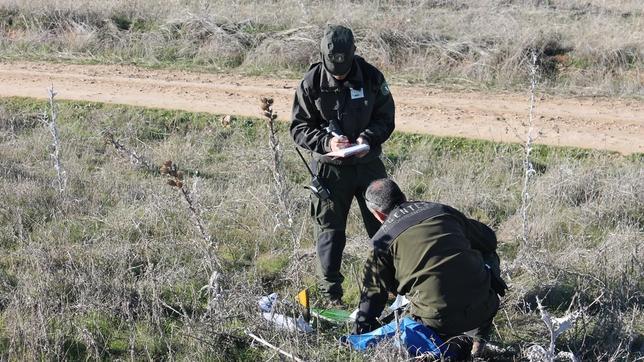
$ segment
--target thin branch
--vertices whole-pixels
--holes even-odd
[[[303,362],[303,360],[288,352],[287,352],[280,348],[270,343],[264,339],[250,332],[246,332],[246,334],[255,340],[268,347],[293,360],[299,362]]]
[[[122,155],[128,158],[132,164],[146,169],[151,172],[157,172],[158,168],[152,164],[154,163],[150,161],[145,157],[137,154],[137,153],[124,145],[118,140],[114,136],[110,131],[106,131],[102,133],[106,142],[114,146],[115,149]]]

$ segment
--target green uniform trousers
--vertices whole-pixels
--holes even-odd
[[[377,232],[381,224],[369,211],[364,200],[364,193],[371,182],[377,179],[388,177],[381,159],[377,158],[364,164],[344,165],[335,165],[323,163],[318,164],[317,171],[318,176],[330,192],[330,198],[326,200],[320,200],[314,197],[311,204],[311,213],[314,220],[315,237],[317,241],[318,271],[320,278],[320,291],[328,297],[333,298],[341,298],[343,294],[342,285],[344,277],[340,271],[342,255],[346,242],[346,231],[347,218],[354,196],[358,203],[367,233],[371,237]]]

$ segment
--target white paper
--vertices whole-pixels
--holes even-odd
[[[271,312],[273,309],[273,307],[276,303],[278,298],[278,294],[276,293],[269,294],[271,295],[261,297],[258,302],[259,309],[263,312]]]
[[[325,156],[335,158],[342,158],[349,157],[354,155],[365,151],[369,151],[370,149],[369,145],[365,144],[357,144],[353,146],[324,154]]]
[[[355,321],[357,319],[357,315],[359,311],[359,308],[356,308],[350,315],[350,317],[349,317],[351,321]]]
[[[297,319],[283,315],[284,314],[262,312],[262,315],[265,320],[271,323],[278,329],[282,329],[290,331],[299,331],[309,333],[313,331],[312,327],[300,316]]]
[[[403,295],[397,295],[395,301],[387,308],[392,311],[400,308],[405,306],[409,304],[409,300]]]

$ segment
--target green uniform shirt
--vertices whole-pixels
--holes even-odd
[[[491,288],[491,275],[485,264],[481,253],[495,252],[497,242],[493,231],[480,222],[467,218],[458,211],[446,205],[427,202],[409,202],[392,211],[379,231],[372,240],[373,248],[366,264],[358,322],[373,325],[385,306],[388,292],[404,295],[411,301],[411,314],[421,319],[427,325],[442,334],[453,335],[474,329],[489,321],[495,314],[499,304],[498,296]]]
[[[329,74],[321,63],[315,63],[305,75],[296,92],[292,112],[291,134],[296,144],[315,153],[314,157],[323,163],[346,164],[366,163],[378,157],[381,152],[381,144],[387,140],[395,128],[395,105],[387,84],[382,73],[359,56],[355,56],[351,70],[345,81],[338,81]],[[330,152],[329,141],[332,136],[324,129],[330,125],[335,132],[348,137],[354,144],[360,135],[369,142],[371,149],[367,155],[361,158],[352,157],[338,160],[332,160],[321,155]]]

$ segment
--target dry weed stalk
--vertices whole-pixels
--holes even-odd
[[[199,232],[205,244],[204,245],[209,261],[211,272],[208,284],[200,290],[207,291],[211,297],[208,304],[208,310],[211,310],[217,302],[221,299],[222,293],[222,289],[220,284],[221,280],[223,267],[219,259],[214,251],[214,241],[204,226],[201,216],[190,190],[186,187],[182,171],[178,170],[178,167],[171,160],[167,160],[160,167],[160,174],[169,176],[167,184],[180,190],[184,200],[188,205],[191,217]]]
[[[214,250],[214,245],[212,237],[208,234],[190,190],[184,185],[183,174],[170,160],[166,161],[158,168],[152,165],[154,164],[146,158],[141,156],[118,141],[111,132],[105,131],[103,134],[107,143],[112,144],[119,153],[128,157],[131,163],[153,173],[159,172],[163,175],[171,176],[167,182],[170,186],[178,188],[187,204],[193,221],[197,228],[203,241],[211,272],[208,284],[200,290],[208,292],[210,296],[208,306],[209,312],[221,300],[222,294],[221,282],[223,268],[221,263]]]
[[[289,230],[295,244],[298,238],[293,227],[293,217],[290,202],[290,187],[287,182],[285,175],[285,169],[283,159],[283,154],[279,140],[277,136],[277,130],[275,124],[277,118],[277,114],[273,109],[273,98],[265,97],[260,97],[260,105],[263,116],[267,119],[267,123],[269,128],[269,141],[273,156],[273,165],[272,170],[279,202],[287,221],[286,226]]]
[[[395,323],[396,321],[395,340],[397,341],[401,341],[401,332],[400,328],[401,320],[398,310],[394,310]],[[400,342],[396,344],[397,357],[404,360],[408,358],[407,351],[403,348],[403,344]]]
[[[272,153],[272,171],[276,193],[281,211],[276,214],[277,222],[277,227],[282,226],[287,229],[291,237],[293,254],[288,267],[284,271],[285,278],[290,280],[290,285],[295,286],[298,290],[302,288],[301,281],[301,273],[303,269],[300,264],[301,260],[298,256],[299,247],[301,235],[301,231],[298,233],[294,225],[293,209],[293,205],[291,193],[292,189],[287,180],[282,148],[278,136],[278,131],[276,125],[277,114],[273,108],[273,99],[269,97],[260,97],[260,104],[262,115],[266,118],[269,130],[269,143]],[[285,338],[283,346],[289,347],[291,350],[295,349],[300,350],[302,343],[306,341],[301,339],[300,333],[293,333],[280,336]],[[299,360],[296,356],[286,353],[275,346],[265,345],[294,360]],[[286,222],[281,221],[285,218]]]
[[[123,156],[126,156],[130,161],[130,162],[136,166],[144,168],[151,172],[156,172],[158,168],[154,166],[153,163],[143,156],[138,155],[136,152],[130,149],[124,145],[118,140],[114,136],[110,131],[104,131],[103,134],[106,143],[113,145],[116,150]]]
[[[298,362],[302,362],[304,361],[291,353],[287,352],[280,348],[270,343],[264,339],[250,332],[246,332],[246,334],[255,340],[263,345],[272,349],[286,357],[291,360]]]
[[[181,191],[185,201],[187,202],[189,209],[197,227],[203,239],[206,243],[211,244],[212,240],[202,223],[199,212],[198,212],[190,191],[185,185],[183,172],[178,170],[178,167],[171,160],[167,160],[160,168],[160,174],[170,176],[167,182],[171,187],[176,187]]]
[[[537,53],[534,48],[531,52],[530,75],[531,84],[530,89],[530,105],[526,136],[524,147],[524,157],[523,161],[524,171],[524,176],[522,194],[521,214],[522,222],[522,239],[525,246],[530,246],[528,240],[529,228],[528,211],[530,204],[530,198],[529,187],[530,181],[536,172],[531,161],[531,155],[534,138],[533,137],[534,124],[533,123],[533,118],[535,106],[535,95],[538,78]]]
[[[50,155],[54,162],[54,167],[56,171],[57,175],[58,190],[60,195],[63,194],[66,187],[67,180],[66,175],[66,171],[63,169],[60,157],[61,149],[61,145],[57,125],[58,109],[54,99],[57,94],[54,90],[53,85],[48,89],[49,113],[44,114],[40,121],[50,130],[52,138],[52,151]]]

